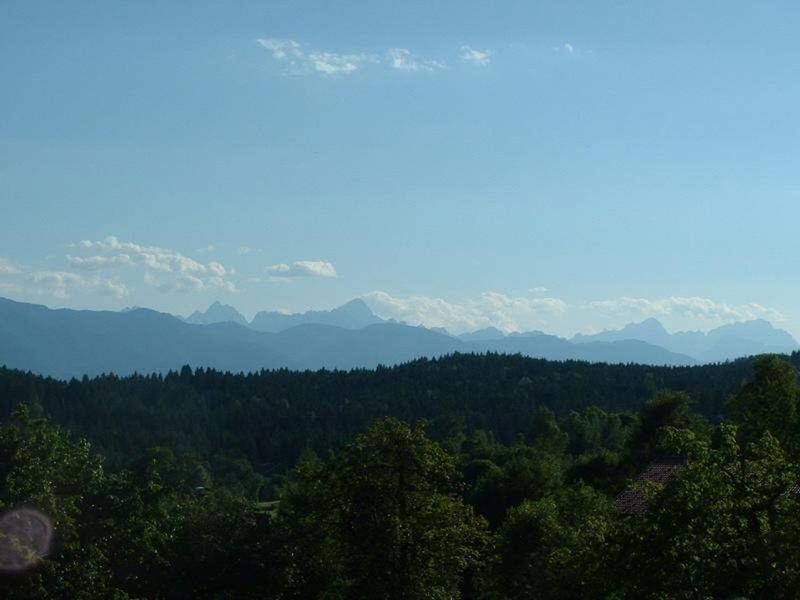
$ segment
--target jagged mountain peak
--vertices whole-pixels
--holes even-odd
[[[366,326],[385,322],[381,318],[374,314],[367,304],[360,298],[355,298],[336,308],[329,310],[311,310],[301,313],[282,313],[274,311],[262,311],[256,314],[250,324],[253,329],[265,332],[279,332],[298,325],[311,324],[331,325],[348,329],[360,329]]]
[[[628,330],[642,330],[667,333],[666,329],[658,319],[654,317],[650,317],[640,322],[630,323],[623,327],[623,331]]]
[[[767,320],[757,319],[726,324],[711,330],[706,333],[699,331],[688,331],[670,334],[656,318],[650,318],[641,322],[631,323],[618,330],[608,330],[592,335],[575,335],[572,340],[579,343],[599,341],[639,340],[660,346],[674,352],[690,356],[702,362],[715,362],[768,352],[787,353],[797,350],[800,346],[794,338],[786,331],[775,327]]]
[[[331,312],[342,313],[347,313],[353,315],[363,315],[373,317],[375,316],[373,312],[362,298],[355,298],[338,307],[331,310]]]
[[[196,311],[187,318],[186,322],[194,324],[210,324],[224,322],[235,322],[243,325],[247,325],[247,319],[233,307],[229,305],[224,304],[217,300],[212,303],[205,312]]]

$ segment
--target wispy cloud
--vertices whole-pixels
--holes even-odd
[[[446,63],[442,61],[429,59],[423,59],[414,55],[409,49],[403,48],[390,48],[387,54],[390,66],[394,69],[406,71],[425,71],[430,72],[447,68]]]
[[[311,71],[330,76],[351,74],[359,70],[365,63],[376,62],[377,58],[369,54],[363,53],[335,53],[335,52],[304,48],[300,43],[290,39],[261,38],[256,41],[264,48],[270,51],[273,59],[287,64],[293,72]]]
[[[314,73],[329,76],[347,75],[355,73],[369,64],[381,64],[393,70],[412,72],[431,72],[447,69],[447,63],[443,60],[420,57],[410,49],[402,47],[394,47],[377,54],[366,52],[346,52],[340,53],[308,47],[293,39],[271,38],[258,38],[257,43],[268,51],[274,60],[285,65],[287,74],[297,75]],[[489,50],[474,49],[469,46],[462,46],[459,56],[464,62],[484,66],[489,65],[493,53]]]
[[[328,52],[313,52],[307,56],[314,69],[319,72],[328,75],[350,74],[356,71],[366,62],[371,62],[370,56],[365,54],[339,54]]]
[[[61,271],[36,271],[28,275],[29,280],[37,286],[36,292],[45,293],[61,299],[65,299],[77,291],[94,293],[121,298],[128,294],[128,287],[117,278],[108,278],[97,276],[88,277],[76,273]]]
[[[553,48],[554,51],[568,55],[572,55],[576,54],[577,50],[573,44],[567,42]]]
[[[129,254],[122,254],[107,256],[97,255],[85,257],[69,255],[66,257],[68,262],[72,267],[83,270],[97,270],[109,268],[117,266],[132,266],[134,263]]]
[[[127,287],[118,277],[112,276],[90,275],[58,270],[38,270],[25,268],[8,259],[0,257],[0,275],[5,276],[6,280],[0,283],[0,292],[16,294],[47,295],[62,299],[66,299],[76,292],[91,293],[120,298],[130,293]]]
[[[201,291],[208,288],[232,292],[236,291],[236,285],[228,278],[234,273],[218,261],[200,262],[174,250],[122,241],[113,235],[99,241],[82,240],[76,246],[95,253],[88,256],[67,255],[67,260],[72,267],[80,270],[97,271],[118,268],[142,268],[146,270],[145,283],[153,286],[164,292],[179,291]]]
[[[200,292],[210,287],[232,292],[237,291],[231,282],[226,282],[220,278],[215,278],[214,282],[207,282],[200,278],[189,273],[182,273],[170,278],[159,278],[155,276],[150,272],[146,272],[144,276],[144,284],[154,287],[163,293],[183,293]]]
[[[7,275],[20,273],[20,269],[14,262],[9,259],[0,256],[0,275],[6,274]]]
[[[290,264],[281,263],[269,266],[265,268],[265,272],[269,275],[272,280],[287,280],[296,278],[307,277],[336,278],[337,274],[335,267],[332,263],[324,261],[296,261]]]
[[[277,60],[287,60],[304,58],[305,54],[301,49],[301,45],[297,42],[289,39],[261,38],[256,40],[260,45],[271,52],[273,57]]]
[[[676,297],[656,299],[626,297],[590,302],[588,307],[601,312],[634,318],[655,316],[660,317],[673,316],[696,320],[705,323],[714,324],[762,318],[774,321],[783,321],[786,317],[781,312],[758,303],[731,304],[702,297]]]
[[[656,299],[625,297],[594,301],[583,304],[571,304],[561,298],[541,296],[546,292],[546,288],[532,288],[530,296],[516,296],[493,291],[460,300],[453,300],[423,295],[395,296],[383,291],[374,291],[362,297],[378,315],[428,327],[443,327],[454,333],[469,331],[492,326],[505,331],[521,331],[539,329],[564,335],[575,330],[580,322],[583,328],[601,325],[616,327],[648,317],[657,317],[674,326],[707,329],[726,323],[762,318],[775,322],[785,321],[785,317],[779,310],[757,303],[732,304],[701,297],[672,297]]]
[[[560,317],[568,310],[567,302],[557,298],[540,298],[516,297],[492,291],[486,292],[478,296],[459,301],[454,301],[428,296],[415,296],[397,297],[383,291],[375,291],[365,295],[364,299],[377,314],[385,318],[392,318],[415,325],[422,325],[428,327],[443,327],[454,333],[459,333],[492,326],[507,331],[521,331],[548,326],[554,317]]]
[[[470,46],[464,45],[461,49],[460,57],[462,61],[481,66],[485,66],[490,64],[493,52],[489,50],[480,50],[471,48]]]

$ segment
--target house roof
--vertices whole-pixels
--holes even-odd
[[[636,477],[636,483],[647,481],[661,484],[665,484],[673,478],[685,465],[685,459],[675,456],[664,456],[654,460]],[[618,510],[624,514],[643,515],[648,512],[647,497],[645,489],[641,486],[633,485],[616,496],[615,503]]]

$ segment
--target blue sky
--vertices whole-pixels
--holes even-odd
[[[325,308],[362,296],[382,315],[459,330],[489,325],[567,333],[600,329],[655,315],[672,329],[705,329],[733,320],[764,317],[800,336],[799,286],[795,266],[800,248],[800,180],[796,147],[800,125],[800,7],[797,3],[471,2],[220,2],[54,3],[5,1],[0,11],[0,295],[55,306],[116,309],[137,304],[184,315],[219,298],[250,316],[257,310]]]

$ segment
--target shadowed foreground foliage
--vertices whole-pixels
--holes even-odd
[[[637,412],[594,406],[555,411],[530,390],[546,385],[518,379],[508,398],[516,419],[510,438],[503,431],[501,415],[492,407],[440,413],[434,419],[378,417],[343,443],[316,444],[321,438],[310,434],[288,474],[249,460],[249,453],[187,446],[189,438],[172,447],[153,445],[106,462],[87,441],[50,422],[44,415],[39,389],[90,389],[102,380],[62,384],[5,372],[5,393],[22,388],[27,396],[0,428],[0,512],[28,506],[50,517],[56,534],[49,554],[25,573],[0,574],[0,596],[12,598],[491,598],[794,598],[800,581],[799,392],[796,369],[782,357],[758,358],[750,380],[728,397],[730,419],[716,424],[696,411],[696,394],[655,389]],[[612,500],[651,459],[664,455],[684,457],[687,464],[667,484],[642,483],[650,509],[642,516],[623,516]],[[108,413],[97,418],[112,431],[146,439],[151,434],[131,432],[124,411],[117,421]],[[276,425],[251,441],[266,449],[290,427],[279,419]],[[109,395],[142,381],[102,379]],[[408,396],[403,405],[425,407],[424,397]],[[173,383],[180,388],[182,376],[195,381],[201,373],[181,373]],[[0,547],[15,541],[0,530]],[[166,401],[156,396],[145,401],[153,406]],[[483,389],[501,384],[488,377]],[[316,413],[314,431],[320,431],[320,413]],[[242,400],[230,389],[225,398]],[[226,379],[233,388],[244,379]]]

